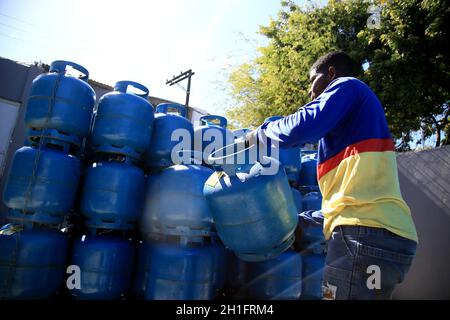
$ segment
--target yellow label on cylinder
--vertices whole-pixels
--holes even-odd
[[[12,225],[2,230],[0,230],[0,235],[8,235],[8,236],[13,234],[19,232],[23,231],[25,229],[20,225]]]
[[[214,172],[208,179],[205,183],[205,185],[207,185],[213,188],[216,186],[219,181],[219,180],[226,174],[222,171],[218,172]]]

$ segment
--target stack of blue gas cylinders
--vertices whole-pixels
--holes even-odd
[[[3,195],[3,201],[9,209],[7,217],[9,223],[0,229],[0,299],[42,299],[51,298],[62,287],[66,269],[68,254],[68,243],[67,234],[61,232],[59,226],[63,223],[75,204],[81,169],[80,156],[85,137],[89,134],[92,113],[95,102],[95,92],[87,83],[89,72],[80,65],[65,61],[55,61],[50,65],[49,73],[41,75],[33,81],[25,116],[25,123],[27,128],[25,145],[15,153]],[[68,68],[74,69],[81,75],[77,78],[65,75]]]
[[[187,110],[184,106],[173,104],[161,104],[156,108],[154,139],[146,156],[146,166],[149,174],[146,183],[144,205],[138,228],[142,240],[139,247],[133,291],[136,298],[150,300],[158,299],[183,300],[207,300],[219,297],[224,286],[226,271],[226,253],[225,248],[216,233],[212,213],[203,194],[204,184],[214,172],[205,162],[202,143],[203,135],[213,137],[217,130],[219,139],[226,128],[226,119],[213,116],[201,117],[201,125],[194,127],[186,117]],[[218,125],[206,123],[218,119],[220,123]],[[217,148],[223,147],[225,142],[220,140]]]
[[[324,241],[321,225],[305,227],[301,239],[295,239],[299,219],[298,212],[321,209],[321,196],[317,184],[315,152],[304,152],[300,148],[267,150],[264,162],[259,151],[253,157],[251,148],[239,150],[237,140],[249,130],[229,131],[226,118],[216,115],[202,116],[195,125],[189,120],[186,106],[174,103],[162,103],[155,108],[149,103],[147,86],[131,81],[120,81],[96,102],[95,93],[88,83],[88,71],[74,62],[56,61],[51,64],[49,72],[34,79],[28,102],[25,120],[27,128],[25,145],[15,153],[3,196],[4,203],[9,207],[8,224],[0,228],[0,299],[39,299],[128,300],[293,299],[320,299],[324,256]],[[67,73],[70,67],[81,75],[76,77]],[[282,117],[271,117],[266,121],[274,121]]]
[[[79,267],[81,275],[80,286],[71,288],[70,294],[78,299],[122,299],[127,293],[131,285],[136,246],[132,235],[142,208],[145,180],[145,173],[141,167],[145,151],[150,147],[154,118],[153,106],[148,102],[149,89],[141,84],[130,81],[120,81],[115,84],[114,91],[101,96],[93,116],[91,130],[86,146],[88,155],[79,195],[78,211],[81,215],[84,228],[74,238],[70,264]]]
[[[325,241],[323,231],[323,225],[315,223],[302,225],[302,236],[299,240],[300,248],[302,255],[302,299],[322,299],[322,290],[323,270],[325,265],[326,251]],[[321,215],[322,196],[318,187],[317,172],[317,152],[303,150],[301,158],[302,166],[299,176],[297,187],[302,196],[302,212],[308,211],[312,215]]]

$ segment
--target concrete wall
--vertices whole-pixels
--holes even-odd
[[[400,184],[403,197],[410,207],[416,226],[419,238],[419,242],[415,259],[412,266],[403,283],[397,288],[394,297],[398,299],[450,299],[450,251],[449,247],[450,243],[450,146],[445,146],[438,149],[418,152],[401,153],[397,156]]]
[[[16,102],[20,104],[16,121],[10,140],[10,144],[6,152],[6,157],[5,166],[0,177],[0,200],[2,197],[4,187],[14,153],[18,149],[23,145],[25,137],[25,127],[24,122],[25,112],[24,101],[26,101],[30,91],[33,79],[42,73],[42,69],[32,66],[32,67],[20,65],[12,61],[4,59],[0,59],[0,98],[4,99],[8,101]],[[0,223],[2,226],[5,222],[5,213],[7,209],[1,200],[0,203]],[[3,119],[0,118],[0,126]]]

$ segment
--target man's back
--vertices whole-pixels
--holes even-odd
[[[342,86],[341,98],[349,104],[341,121],[334,126],[319,142],[318,176],[319,183],[323,197],[322,211],[324,215],[324,232],[327,239],[330,235],[332,230],[339,225],[355,225],[385,228],[392,232],[409,239],[417,241],[417,235],[411,216],[409,208],[403,200],[401,195],[398,181],[396,159],[393,142],[381,104],[375,95],[367,85],[357,79],[349,77],[342,77],[333,81],[319,98],[327,99],[327,95],[337,86]]]

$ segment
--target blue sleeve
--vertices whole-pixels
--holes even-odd
[[[339,125],[351,111],[359,99],[359,92],[360,88],[358,80],[351,78],[338,78],[327,87],[326,89],[318,98],[302,107],[295,113],[273,122],[266,122],[256,129],[256,133],[259,141],[277,141],[280,148],[284,148],[295,147],[308,142],[317,141]]]

